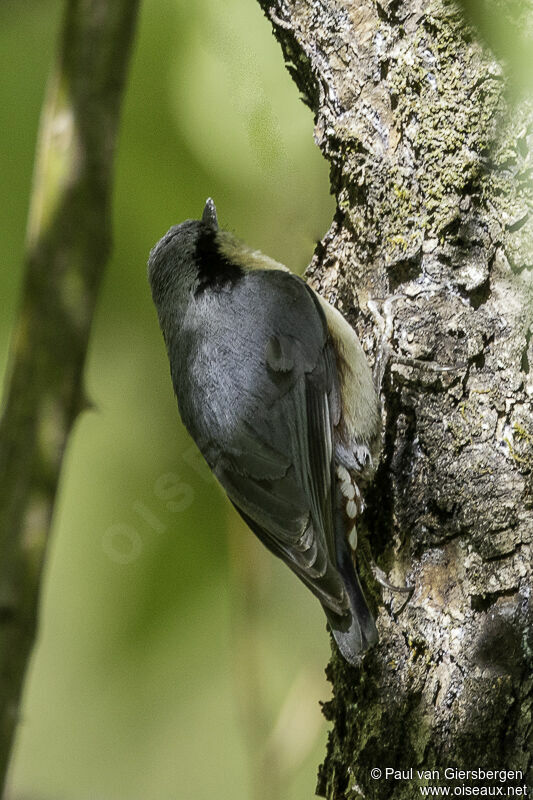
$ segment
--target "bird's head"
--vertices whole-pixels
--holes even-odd
[[[210,250],[215,250],[218,225],[216,210],[213,200],[209,198],[206,203],[201,220],[187,220],[170,228],[151,250],[148,262],[148,277],[154,302],[160,315],[170,302],[176,310],[176,303],[180,306],[187,302],[190,295],[194,293],[202,281],[202,274],[205,270],[206,253]]]

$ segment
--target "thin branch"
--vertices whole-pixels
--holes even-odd
[[[36,634],[40,582],[64,450],[72,424],[85,404],[82,377],[94,308],[111,244],[110,204],[113,161],[120,108],[139,0],[67,0],[58,60],[44,106],[28,232],[26,263],[21,305],[13,336],[10,368],[0,432],[0,784],[5,781],[25,672]]]

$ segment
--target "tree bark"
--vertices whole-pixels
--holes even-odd
[[[29,225],[27,254],[21,305],[13,339],[10,370],[0,431],[0,792],[4,782],[16,723],[24,675],[36,634],[39,589],[63,455],[72,424],[85,404],[82,375],[96,299],[110,249],[112,169],[120,105],[137,14],[138,0],[68,0],[57,64],[44,108]]]
[[[444,0],[259,0],[280,42],[288,68],[315,117],[315,139],[331,166],[331,187],[338,204],[333,224],[317,249],[307,275],[315,287],[336,303],[358,332],[371,361],[383,346],[392,352],[381,388],[385,426],[383,458],[368,503],[359,566],[379,620],[380,642],[356,670],[345,664],[334,648],[328,671],[334,694],[323,710],[333,725],[316,792],[326,798],[415,798],[424,783],[461,787],[532,786],[532,619],[533,447],[532,397],[533,237],[531,168],[533,129],[530,102],[509,96],[505,71],[466,22],[460,7]],[[377,586],[368,565],[372,556],[395,584],[413,583],[414,593],[407,603]],[[444,768],[520,771],[515,777],[459,776],[453,780]],[[380,331],[368,305],[376,302],[386,320]],[[437,769],[432,778],[418,779],[416,769]],[[415,772],[391,775],[386,768]]]

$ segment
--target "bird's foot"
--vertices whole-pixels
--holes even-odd
[[[375,578],[381,586],[393,592],[405,594],[411,594],[414,590],[414,585],[408,585],[401,587],[393,584],[389,582],[383,570],[377,566],[374,561],[371,564],[372,571]]]

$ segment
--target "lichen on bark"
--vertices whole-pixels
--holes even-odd
[[[371,360],[380,349],[382,337],[368,308],[370,298],[388,312],[391,335],[384,346],[392,352],[382,389],[385,436],[382,460],[368,506],[360,564],[379,617],[380,642],[356,671],[346,666],[334,651],[328,670],[334,693],[324,712],[333,724],[326,759],[320,770],[318,792],[327,798],[412,798],[418,791],[410,781],[373,781],[371,767],[503,768],[520,770],[532,785],[531,717],[533,648],[531,594],[533,514],[532,328],[533,312],[533,235],[531,167],[533,132],[532,104],[523,97],[511,101],[504,70],[466,21],[459,7],[445,0],[362,0],[260,0],[279,40],[293,77],[315,115],[315,139],[331,166],[331,187],[337,201],[337,213],[308,270],[309,281],[338,305],[357,330]],[[416,589],[399,614],[400,600],[377,588],[365,563],[371,555],[396,584],[407,579]]]

